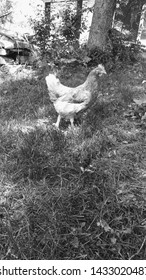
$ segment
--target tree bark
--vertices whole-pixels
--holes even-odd
[[[89,34],[88,45],[88,49],[91,50],[97,47],[98,48],[102,50],[104,50],[105,49],[108,38],[108,32],[110,28],[111,30],[112,24],[114,11],[116,7],[116,0],[95,0],[94,10],[93,15],[91,26]]]

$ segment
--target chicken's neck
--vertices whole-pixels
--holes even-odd
[[[85,82],[85,86],[89,89],[90,89],[97,86],[97,80],[96,76],[90,75],[90,73]]]

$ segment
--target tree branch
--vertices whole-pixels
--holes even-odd
[[[6,17],[7,16],[13,12],[11,11],[3,15],[0,15],[0,18]]]

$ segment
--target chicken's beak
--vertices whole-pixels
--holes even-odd
[[[104,69],[100,74],[99,72],[99,76],[101,76],[105,74],[106,76],[107,73]]]

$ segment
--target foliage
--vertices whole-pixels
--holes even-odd
[[[136,44],[132,43],[130,43],[122,38],[122,34],[119,33],[115,30],[111,30],[109,34],[109,37],[111,41],[112,47],[112,54],[115,61],[118,60],[124,63],[128,62],[126,63],[132,62],[132,63],[136,61],[137,55],[140,50],[140,46]]]
[[[75,9],[67,8],[62,14],[62,19],[59,27],[58,28],[55,24],[55,19],[56,15],[53,16],[50,23],[50,26],[48,26],[48,23],[44,17],[42,17],[40,21],[35,20],[32,22],[32,26],[34,30],[35,34],[35,43],[39,46],[42,56],[46,56],[49,61],[51,59],[58,62],[60,58],[65,57],[71,57],[77,51],[75,51],[79,46],[79,42],[77,38],[76,37],[76,28],[75,26],[77,18],[76,17],[76,11]],[[80,30],[80,34],[82,32],[86,29],[85,19],[83,22],[82,20],[82,25]],[[48,31],[50,27],[51,32],[50,37]]]
[[[2,16],[6,14],[8,14],[7,16],[0,18],[1,25],[2,24],[4,24],[7,20],[11,21],[12,17],[11,14],[8,13],[11,12],[12,4],[11,0],[1,0],[0,5],[0,16]]]
[[[72,43],[68,42],[64,36],[61,36],[60,31],[56,31],[52,32],[51,36],[49,36],[48,31],[48,25],[45,20],[46,19],[42,19],[42,20],[38,22],[36,21],[34,24],[34,28],[35,34],[34,43],[39,47],[41,56],[44,57],[45,57],[46,60],[50,62],[50,60],[54,62],[59,62],[59,60],[63,57],[70,57],[72,54],[73,50]],[[51,24],[52,29],[54,30],[54,26],[52,25]]]
[[[75,9],[68,8],[63,12],[62,17],[62,25],[61,30],[60,30],[62,34],[67,40],[67,41],[72,40],[78,39],[77,36],[77,32],[81,33],[84,32],[87,27],[86,28],[85,20],[83,21],[82,19],[80,30],[76,30],[76,25],[78,18],[77,18],[78,16]]]
[[[80,60],[85,61],[83,56],[87,54],[89,57],[89,62],[84,63],[90,65],[95,65],[98,63],[104,63],[108,64],[108,68],[113,69],[111,68],[118,67],[123,67],[123,64],[129,63],[133,63],[137,60],[137,55],[140,49],[140,47],[135,44],[128,43],[129,38],[122,38],[125,36],[119,32],[115,30],[109,31],[109,36],[107,45],[104,52],[97,48],[89,52],[84,48],[82,56],[81,53],[82,46],[79,46],[78,38],[76,40],[76,13],[75,9],[68,7],[62,14],[62,19],[58,28],[56,27],[54,19],[58,15],[54,15],[50,23],[50,28],[48,24],[43,16],[39,21],[37,20],[33,21],[33,26],[35,33],[35,43],[40,47],[41,55],[47,59],[47,61],[52,61],[59,64],[62,58],[72,58],[72,56]],[[86,28],[85,19],[82,20],[82,24],[80,32],[83,32]],[[119,9],[121,9],[122,5],[126,6],[128,2],[120,1],[119,4],[120,4]],[[51,30],[51,36],[49,36],[49,27]]]
[[[90,51],[89,52],[88,54],[91,59],[92,60],[88,63],[97,65],[99,63],[107,64],[110,69],[117,67],[119,68],[123,67],[127,64],[131,63],[135,63],[137,61],[138,55],[140,51],[140,45],[132,43],[130,43],[126,40],[124,39],[122,34],[114,29],[113,29],[109,31],[109,41],[106,47],[105,51],[99,50],[101,49],[96,48]]]
[[[145,0],[120,0],[122,1],[118,1],[118,6],[116,10],[116,14],[115,19],[117,22],[120,21],[122,22],[122,29],[124,29],[124,28],[130,31],[133,37],[133,39],[136,39],[140,20],[141,10],[142,12],[142,7],[145,3]]]
[[[45,18],[42,17],[39,21],[36,20],[32,20],[34,21],[30,23],[32,24],[35,34],[34,39],[34,43],[38,46],[40,50],[42,55],[44,55],[46,51],[46,46],[48,41],[49,33],[49,28],[51,27],[48,27],[48,23],[46,22]]]
[[[52,22],[51,23],[51,34],[50,36],[48,31],[49,29],[48,24],[45,19],[46,18],[43,18],[39,21],[35,21],[33,22],[33,26],[35,33],[34,40],[35,44],[39,47],[41,55],[43,58],[45,56],[48,60],[52,59],[52,60],[56,61],[63,56],[65,56],[70,52],[69,49],[68,45],[69,45],[65,37],[64,37],[60,35],[60,31],[58,30],[55,31],[55,28]]]
[[[76,20],[76,15],[74,11],[69,8],[65,10],[62,16],[62,26],[61,31],[63,36],[68,40],[74,40],[76,37],[76,30],[75,26],[76,22],[77,18]]]

